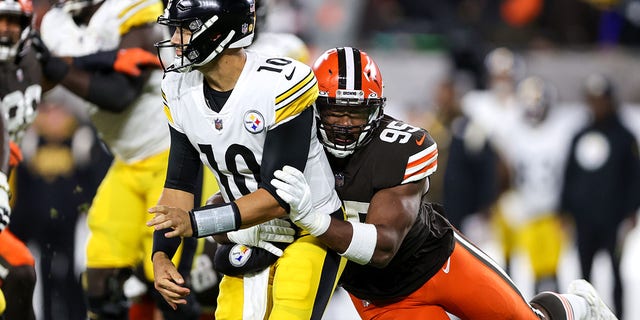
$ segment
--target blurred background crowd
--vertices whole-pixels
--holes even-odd
[[[266,31],[294,33],[309,46],[311,62],[328,47],[357,46],[375,58],[385,77],[386,112],[430,131],[439,146],[438,170],[432,177],[431,200],[445,204],[451,222],[479,243],[508,270],[529,298],[535,291],[565,287],[572,278],[589,276],[621,319],[640,319],[640,307],[632,303],[640,294],[640,277],[632,273],[640,260],[629,255],[631,248],[640,249],[640,238],[635,228],[640,200],[638,145],[640,138],[640,0],[420,0],[270,0]],[[84,214],[112,158],[107,149],[101,144],[86,114],[45,98],[36,121],[23,140],[24,160],[17,173],[17,198],[11,226],[15,234],[26,242],[40,261],[35,312],[50,319],[79,319],[86,313],[78,280],[83,267]],[[52,1],[35,0],[36,20],[48,9]]]

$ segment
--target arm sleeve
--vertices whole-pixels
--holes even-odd
[[[172,238],[168,238],[163,235],[166,233],[172,231],[169,227],[166,229],[158,230],[154,231],[153,236],[153,245],[151,259],[156,252],[164,252],[171,259],[172,259],[181,243],[181,239],[178,237]]]
[[[269,182],[274,178],[273,172],[280,169],[285,165],[291,166],[303,172],[307,161],[310,145],[311,133],[314,129],[313,124],[313,109],[310,107],[291,120],[273,129],[267,133],[264,149],[261,170],[261,180],[259,187],[263,188],[270,192],[283,208],[289,211],[289,205],[277,195],[276,190]]]
[[[171,139],[171,144],[166,178],[164,187],[194,193],[196,189],[196,184],[201,164],[198,151],[191,145],[186,135],[169,126]]]
[[[142,90],[144,83],[144,77],[128,77],[123,74],[116,72],[96,72],[91,75],[88,92],[86,99],[102,109],[114,112],[122,112],[138,97]]]

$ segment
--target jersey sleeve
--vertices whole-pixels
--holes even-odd
[[[161,15],[163,11],[163,4],[161,1],[151,0],[138,0],[136,1],[123,1],[123,3],[128,3],[118,13],[118,18],[120,22],[119,27],[119,34],[122,35],[127,33],[132,28],[144,25],[155,23],[157,19],[157,17]]]
[[[370,158],[375,164],[375,171],[379,173],[373,177],[375,189],[381,189],[403,184],[419,181],[433,174],[437,169],[438,148],[436,142],[426,130],[412,126],[400,121],[394,120],[390,121],[383,121],[377,131],[378,135],[372,142],[373,146],[369,148],[373,152]]]
[[[310,106],[314,102],[318,95],[318,91],[317,80],[311,68],[299,61],[293,60],[294,63],[288,65],[281,74],[282,77],[277,86],[275,101],[275,118],[271,129],[289,121],[299,115]]]
[[[184,133],[182,126],[178,123],[179,115],[176,111],[177,111],[178,105],[171,98],[177,93],[173,92],[176,90],[174,85],[171,85],[175,82],[173,73],[167,73],[161,83],[161,98],[163,107],[163,111],[166,117],[170,127],[174,129],[180,133]]]

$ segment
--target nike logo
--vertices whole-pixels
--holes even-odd
[[[423,143],[425,139],[426,135],[424,132],[421,138],[416,140],[416,144],[419,146],[421,146]]]
[[[447,261],[447,262],[446,266],[442,269],[445,274],[448,274],[450,270],[450,256]]]
[[[285,75],[285,77],[287,80],[291,80],[292,79],[294,72],[295,74],[296,67],[294,67],[292,71],[289,75]]]

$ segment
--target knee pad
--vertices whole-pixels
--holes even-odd
[[[124,320],[128,319],[129,302],[124,293],[123,286],[125,281],[131,276],[132,272],[130,269],[88,269],[83,275],[83,286],[86,294],[89,319],[94,320]]]
[[[533,310],[538,314],[541,312],[546,315],[549,320],[556,320],[567,319],[567,312],[560,296],[560,295],[547,291],[540,293],[533,297],[530,303],[533,307],[541,310]]]

